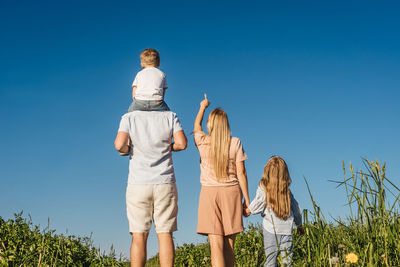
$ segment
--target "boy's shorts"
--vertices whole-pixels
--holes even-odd
[[[169,107],[168,106],[164,100],[142,100],[134,98],[131,104],[128,109],[128,113],[136,110],[145,111],[170,111]]]
[[[128,184],[126,194],[127,215],[129,222],[129,229],[130,233],[145,233],[149,232],[152,224],[152,220],[154,221],[156,233],[170,233],[177,230],[177,216],[178,208],[177,204],[178,198],[176,184],[174,183],[170,183],[168,184]]]

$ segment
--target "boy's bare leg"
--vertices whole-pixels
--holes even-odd
[[[225,265],[228,267],[234,267],[234,246],[236,235],[237,234],[232,234],[234,235],[224,236],[224,250],[223,248],[224,253]]]
[[[209,234],[208,236],[210,244],[211,252],[211,262],[213,267],[225,267],[224,257],[223,253],[224,247],[224,236],[220,235]]]
[[[147,243],[148,233],[133,233],[132,236],[132,241],[130,250],[131,266],[132,267],[144,267],[146,262],[147,254]]]
[[[159,246],[159,252],[160,266],[163,267],[173,267],[174,263],[174,244],[173,240],[172,233],[158,233],[157,236],[158,236]]]

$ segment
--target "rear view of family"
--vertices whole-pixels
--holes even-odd
[[[194,123],[194,141],[200,155],[200,182],[202,186],[199,199],[197,233],[208,236],[210,244],[212,266],[234,266],[234,247],[236,235],[244,230],[242,216],[261,213],[266,261],[264,266],[277,266],[278,254],[285,265],[292,266],[292,224],[301,225],[301,210],[290,189],[291,179],[286,162],[280,156],[272,156],[266,164],[253,201],[249,200],[247,176],[244,162],[247,158],[240,139],[231,135],[227,114],[220,108],[213,109],[207,119],[207,134],[203,131],[202,124],[204,113],[210,103],[205,94]],[[165,90],[168,88],[165,74],[158,69],[160,62],[159,53],[153,49],[145,49],[140,55],[142,69],[136,76],[132,85],[132,93],[133,101],[127,113],[122,117],[115,142],[115,148],[123,155],[129,155],[129,173],[126,194],[127,215],[129,223],[129,231],[132,235],[132,240],[130,254],[131,266],[145,266],[147,238],[153,221],[154,222],[159,244],[159,257],[161,267],[174,265],[174,246],[172,233],[177,230],[178,197],[171,152],[187,149],[187,140],[177,115],[171,111],[164,101]]]

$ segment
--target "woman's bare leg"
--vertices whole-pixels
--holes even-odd
[[[210,244],[211,252],[211,262],[213,267],[225,267],[224,257],[223,253],[224,249],[224,236],[220,235],[209,234],[208,236]]]
[[[235,258],[234,257],[234,246],[236,235],[237,234],[232,234],[234,235],[224,236],[224,242],[223,253],[226,267],[234,267]]]

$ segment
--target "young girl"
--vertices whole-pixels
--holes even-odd
[[[216,267],[223,266],[234,267],[234,245],[236,234],[243,231],[242,212],[243,214],[242,194],[244,198],[244,206],[248,207],[249,201],[247,179],[244,162],[247,158],[239,139],[231,136],[228,119],[226,114],[222,109],[218,108],[214,109],[210,114],[208,118],[207,127],[209,134],[203,133],[201,125],[205,110],[210,105],[205,94],[205,99],[200,103],[200,107],[194,125],[194,139],[200,155],[200,164],[201,172],[200,181],[202,186],[199,200],[197,233],[205,235],[208,235],[211,251],[211,258],[212,266]]]
[[[263,228],[264,246],[266,258],[265,266],[276,266],[277,262],[278,252],[280,252],[283,263],[287,266],[292,266],[292,231],[293,221],[297,225],[301,225],[301,211],[299,205],[295,199],[289,188],[291,181],[287,165],[283,159],[278,156],[272,156],[264,168],[264,173],[257,189],[256,196],[249,206],[246,210],[246,215],[262,213],[263,219]]]

